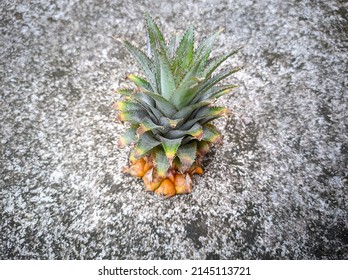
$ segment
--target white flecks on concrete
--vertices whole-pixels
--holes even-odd
[[[6,0],[0,3],[1,32],[0,73],[0,203],[0,258],[5,259],[293,259],[348,259],[347,195],[348,155],[347,34],[347,4],[342,1],[268,1],[173,1],[142,1],[142,5],[134,5],[133,1],[59,1],[37,4],[29,2]],[[166,35],[183,30],[190,25],[196,27],[196,38],[201,38],[222,27],[226,30],[217,40],[215,55],[243,46],[240,52],[223,65],[224,69],[242,65],[243,69],[227,81],[240,87],[217,102],[227,105],[233,113],[231,117],[217,120],[216,124],[224,134],[224,143],[209,153],[204,163],[205,174],[194,178],[193,194],[164,200],[145,192],[142,182],[122,173],[122,168],[127,162],[130,148],[121,150],[116,147],[117,138],[124,129],[122,124],[113,122],[116,114],[112,107],[113,102],[121,98],[112,91],[125,83],[124,77],[132,72],[139,73],[139,69],[125,49],[114,38],[126,39],[141,47],[145,45],[144,10],[159,18],[160,25]]]

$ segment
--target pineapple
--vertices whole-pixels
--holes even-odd
[[[127,77],[135,86],[119,89],[118,93],[124,96],[123,100],[116,103],[115,107],[119,111],[118,119],[123,122],[127,122],[131,125],[120,138],[119,143],[120,148],[132,143],[134,147],[130,154],[129,165],[125,171],[136,177],[143,179],[146,191],[151,191],[165,197],[169,197],[179,194],[192,193],[192,174],[202,174],[203,170],[201,166],[202,159],[212,145],[221,141],[221,133],[210,122],[229,113],[227,108],[213,105],[217,98],[229,92],[236,85],[218,85],[219,82],[240,69],[236,68],[213,75],[215,71],[226,59],[235,54],[238,50],[211,58],[209,58],[216,38],[220,31],[215,32],[204,40],[195,48],[194,43],[194,32],[192,28],[188,28],[181,38],[176,33],[167,44],[156,23],[149,15],[145,15],[146,20],[148,47],[147,54],[127,41],[123,42],[128,51],[132,54],[143,72],[143,77],[133,74]]]

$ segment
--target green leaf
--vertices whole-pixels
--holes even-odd
[[[226,54],[218,56],[210,60],[208,64],[205,69],[205,76],[211,76],[212,73],[226,60],[230,57],[238,52],[241,48],[238,48],[238,49]]]
[[[158,122],[163,115],[163,113],[156,108],[156,104],[155,100],[151,97],[142,92],[141,92],[133,95],[131,98],[139,103],[139,104],[143,106],[143,107],[149,114],[153,120],[153,121]]]
[[[183,123],[184,119],[180,118],[182,119],[174,119],[165,117],[161,117],[160,121],[161,125],[169,128],[172,129],[176,128],[176,127],[181,125]]]
[[[115,108],[120,111],[122,112],[133,111],[142,110],[142,106],[135,102],[130,100],[122,100],[124,101],[120,101],[116,102]]]
[[[160,91],[162,96],[167,100],[169,100],[173,93],[176,88],[174,77],[171,71],[171,68],[167,58],[164,54],[159,54],[158,59],[159,57],[159,64],[160,70],[159,68],[160,74],[160,86],[161,90]]]
[[[148,116],[148,113],[144,110],[138,110],[136,111],[128,111],[120,112],[118,116],[118,119],[121,121],[125,121],[129,122],[133,124],[138,124],[142,122],[144,118]]]
[[[183,166],[179,158],[177,157],[175,157],[174,161],[173,159],[173,164],[177,169],[182,170],[183,168]]]
[[[213,116],[220,116],[224,115],[228,113],[228,109],[225,107],[216,106],[213,106],[209,107],[204,107],[199,109],[195,116],[195,118]]]
[[[199,109],[194,118],[185,123],[181,128],[182,129],[187,129],[194,125],[194,124],[198,122],[201,124],[205,123],[212,120],[220,117],[229,113],[228,109],[224,107],[204,107]]]
[[[205,141],[199,141],[197,145],[197,152],[198,156],[203,157],[209,150],[209,144]]]
[[[196,157],[197,147],[197,142],[195,141],[190,142],[190,143],[180,146],[177,151],[177,155],[183,165],[183,170],[185,170],[191,167],[194,162]]]
[[[205,77],[204,72],[204,68],[212,50],[217,36],[220,32],[221,31],[217,31],[212,34],[206,38],[203,42],[201,42],[195,51],[194,55],[193,60],[194,63],[198,63],[198,73],[200,73],[200,76]]]
[[[126,130],[120,137],[118,142],[118,146],[121,148],[129,144],[136,142],[137,140],[138,139],[136,134],[137,126],[132,126]]]
[[[203,136],[202,140],[209,142],[214,143],[218,142],[221,138],[221,134],[215,126],[210,124],[204,124],[203,127]]]
[[[142,123],[141,123],[136,131],[136,134],[139,136],[148,131],[153,131],[154,129],[158,129],[162,130],[163,128],[163,126],[158,125],[154,123],[151,119],[147,118],[145,118]]]
[[[163,113],[156,109],[155,106],[155,102],[152,98],[148,96],[143,93],[135,93],[134,90],[125,89],[121,89],[123,90],[117,91],[121,94],[126,97],[131,101],[134,101],[141,105],[144,110],[146,110],[149,115],[153,121],[158,122],[163,115]],[[118,109],[118,105],[116,103],[116,109]]]
[[[152,54],[155,68],[155,78],[154,83],[155,81],[158,90],[154,93],[159,93],[166,97],[166,94],[172,94],[165,92],[163,95],[163,90],[162,86],[165,79],[165,75],[169,75],[167,71],[163,61],[165,61],[162,56],[167,57],[166,52],[166,45],[163,36],[154,20],[147,14],[145,14],[147,29],[147,33],[150,45],[151,53]],[[166,74],[161,72],[167,72]]]
[[[155,101],[156,105],[156,106],[165,116],[169,117],[176,113],[177,110],[176,109],[173,105],[162,96],[161,95],[146,91],[143,93],[150,97]]]
[[[204,79],[202,79],[198,77],[199,73],[199,69],[201,65],[202,61],[203,60],[198,60],[192,65],[173,94],[170,101],[177,109],[180,109],[188,104],[193,98],[196,94],[197,90],[199,90],[201,87],[203,83]]]
[[[222,80],[231,75],[237,72],[242,69],[239,67],[238,67],[231,70],[224,71],[212,77],[205,82],[204,83],[202,86],[202,89],[208,89],[210,88]]]
[[[230,92],[231,90],[232,89],[238,87],[237,85],[231,85],[227,86],[216,86],[211,88],[207,91],[204,92],[204,94],[200,95],[198,99],[198,101],[202,102],[202,101],[210,99],[216,99]],[[193,100],[192,102],[194,102]]]
[[[227,77],[240,70],[241,68],[238,67],[231,70],[225,71],[222,72],[214,76],[207,80],[202,84],[195,97],[195,98],[192,99],[191,103],[194,103],[202,97],[205,93],[207,91],[219,82]]]
[[[133,93],[134,95],[134,89],[126,88],[123,88],[119,89],[115,92],[119,94],[127,97],[132,95]]]
[[[196,60],[200,60],[203,59],[207,60],[213,48],[216,38],[219,33],[221,33],[221,30],[215,32],[209,36],[203,41],[201,42],[195,51],[194,59]]]
[[[192,28],[188,28],[181,40],[175,56],[173,60],[172,66],[173,72],[176,77],[180,78],[181,74],[185,73],[190,65],[192,61],[194,52],[194,33]],[[179,81],[177,80],[178,83],[181,79]]]
[[[151,86],[155,91],[157,94],[157,88],[156,83],[155,74],[153,71],[153,66],[151,61],[142,51],[131,44],[127,41],[125,41],[124,44],[127,49],[135,58],[143,70],[147,78],[149,79]]]
[[[208,101],[205,101],[201,102],[191,105],[185,107],[173,115],[173,118],[181,118],[185,119],[191,115],[194,110],[203,106],[209,105],[211,103]]]
[[[155,162],[158,176],[163,178],[164,177],[166,176],[167,172],[171,165],[168,160],[166,155],[162,148],[163,147],[157,147],[155,150]]]
[[[152,39],[155,44],[156,47],[160,47],[163,49],[167,48],[166,47],[166,44],[164,38],[164,37],[156,23],[148,13],[145,14],[147,28],[148,30],[148,34],[150,38],[150,40]]]
[[[162,143],[154,138],[152,133],[151,132],[147,132],[143,134],[140,137],[135,149],[135,153],[134,154],[136,158],[139,158],[145,155],[153,148],[161,144]]]
[[[168,45],[167,49],[168,59],[173,59],[174,55],[175,55],[180,38],[178,34],[173,34],[171,39]]]
[[[162,137],[161,138],[162,146],[170,164],[171,164],[176,155],[176,152],[182,141],[183,137],[178,139],[169,139]]]
[[[131,74],[127,77],[137,86],[143,88],[148,91],[155,91],[155,89],[153,89],[150,83],[144,79],[136,75],[132,74]]]
[[[182,137],[186,135],[190,135],[194,138],[200,140],[202,139],[203,135],[203,131],[202,127],[199,123],[195,123],[190,129],[186,130],[180,130],[182,129],[175,130],[171,130],[165,134],[165,137],[171,139],[181,138]]]
[[[183,80],[183,82],[173,94],[171,98],[171,102],[179,111],[179,109],[184,107],[188,104],[190,103],[190,102],[196,94],[198,89],[202,86],[201,85],[196,79],[192,78],[192,79],[187,81]]]

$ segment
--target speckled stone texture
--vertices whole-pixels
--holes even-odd
[[[0,5],[0,130],[1,140],[0,216],[0,258],[5,259],[348,259],[347,180],[348,168],[348,11],[347,1],[286,1],[282,0],[188,1],[87,1],[27,1],[1,0]],[[144,10],[157,17],[165,34],[184,30],[189,24],[196,27],[196,37],[200,38],[223,26],[225,30],[217,42],[216,54],[243,46],[245,47],[223,67],[243,65],[244,69],[229,80],[240,85],[234,93],[221,99],[235,114],[216,123],[225,134],[224,144],[210,153],[205,163],[205,174],[194,178],[195,186],[192,194],[165,200],[145,191],[142,182],[120,172],[127,161],[129,149],[119,150],[116,146],[118,136],[124,129],[122,124],[113,122],[116,114],[112,107],[113,102],[121,98],[112,92],[123,83],[125,75],[139,70],[127,52],[115,38],[126,38],[139,46],[144,46]]]

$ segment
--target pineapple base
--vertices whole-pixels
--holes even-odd
[[[192,176],[195,174],[204,174],[202,169],[197,162],[190,168],[184,172],[180,171],[177,167],[173,166],[168,170],[165,176],[159,176],[153,163],[150,157],[145,157],[137,160],[130,160],[130,166],[125,167],[124,172],[128,173],[134,177],[139,178],[143,180],[145,186],[145,190],[149,192],[154,192],[158,195],[167,198],[177,195],[184,194],[188,194],[192,192]]]

